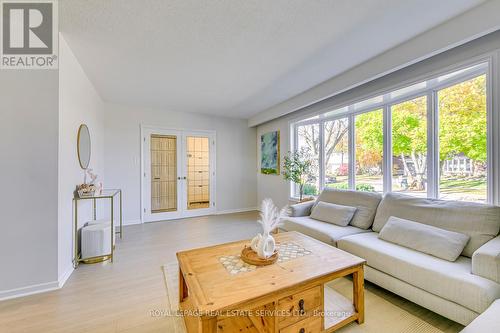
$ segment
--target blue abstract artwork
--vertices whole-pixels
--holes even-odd
[[[279,149],[280,143],[280,135],[279,131],[275,131],[267,133],[261,135],[261,173],[265,174],[276,175],[280,175],[280,153]]]

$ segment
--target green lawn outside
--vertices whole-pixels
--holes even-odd
[[[486,181],[486,177],[450,177],[448,178],[443,178],[440,183],[440,193],[443,198],[459,200],[476,201],[485,201],[487,184]],[[371,185],[377,191],[382,192],[382,180],[380,175],[356,175],[356,184],[364,184]],[[327,184],[326,187],[341,188],[347,188],[348,178],[347,176],[338,176],[335,183]],[[393,190],[399,192],[405,192],[397,187],[398,178],[393,178]],[[413,194],[420,194],[420,196],[425,196],[427,191],[412,191]]]

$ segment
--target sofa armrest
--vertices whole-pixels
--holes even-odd
[[[498,315],[500,312],[500,299],[496,299],[486,310],[475,319],[466,327],[459,333],[497,332],[500,332],[500,321]]]
[[[291,214],[290,216],[293,217],[305,216],[309,216],[311,212],[311,209],[316,201],[312,200],[310,201],[304,202],[296,204],[290,206]]]
[[[483,245],[473,253],[472,260],[472,273],[480,276],[494,281],[500,284],[500,236],[498,236]]]

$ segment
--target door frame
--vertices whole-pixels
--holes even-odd
[[[148,134],[169,134],[176,133],[178,137],[177,143],[177,147],[181,157],[177,159],[178,169],[178,176],[182,177],[186,175],[187,164],[186,163],[186,148],[185,135],[199,135],[208,136],[211,142],[210,165],[210,171],[211,175],[210,182],[210,208],[189,211],[185,207],[187,204],[187,197],[183,197],[187,193],[185,180],[178,181],[178,209],[175,214],[161,213],[166,215],[157,221],[168,220],[190,217],[209,215],[216,213],[216,130],[210,130],[182,129],[152,125],[140,124],[140,176],[140,209],[141,223],[156,222],[154,221],[146,221],[146,209],[151,206],[146,202],[152,198],[146,193],[147,181],[148,179],[147,174],[151,172],[147,170],[145,163],[146,155],[145,148]]]
[[[142,204],[143,222],[151,222],[164,220],[177,219],[182,217],[182,213],[179,208],[181,207],[180,202],[182,199],[182,181],[177,178],[176,183],[176,191],[177,197],[176,199],[177,207],[176,211],[151,213],[150,211],[151,207],[151,195],[146,195],[147,193],[151,193],[151,172],[150,168],[151,158],[151,154],[146,153],[150,148],[150,140],[146,139],[153,135],[176,136],[176,163],[177,177],[182,176],[182,160],[178,158],[179,153],[182,149],[182,132],[175,130],[168,130],[164,129],[160,130],[145,128],[143,132],[142,148],[144,152],[143,157],[142,164],[144,168],[142,172],[142,193],[144,193],[144,201],[141,200]]]

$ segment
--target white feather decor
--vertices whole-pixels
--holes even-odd
[[[271,198],[267,198],[262,201],[260,213],[260,220],[257,221],[262,225],[263,229],[263,234],[269,234],[274,230],[281,225],[281,222],[283,218],[289,215],[289,206],[285,206],[280,210],[275,206]]]
[[[257,221],[262,225],[263,233],[258,235],[251,240],[251,247],[257,254],[261,258],[266,259],[274,254],[276,247],[275,241],[271,234],[273,230],[279,227],[283,218],[289,215],[289,207],[285,206],[281,211],[276,207],[271,199],[265,198],[262,203],[260,213],[260,220]]]

